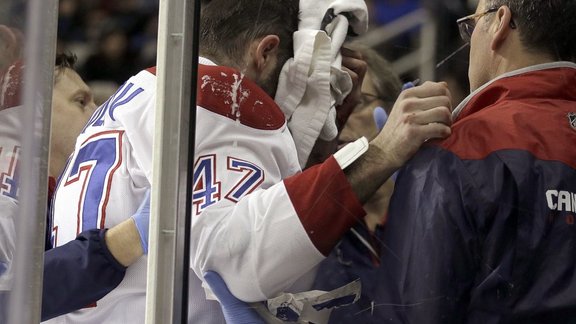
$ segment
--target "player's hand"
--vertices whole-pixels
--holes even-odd
[[[264,324],[264,322],[257,312],[246,303],[238,299],[230,293],[225,283],[218,273],[211,271],[207,271],[204,278],[220,302],[223,313],[227,324]]]
[[[397,100],[383,129],[371,143],[383,150],[383,158],[388,160],[390,166],[399,168],[409,159],[413,156],[423,143],[429,139],[447,138],[451,133],[452,118],[451,113],[452,106],[450,93],[446,83],[427,82],[422,85],[402,91]]]
[[[135,214],[131,216],[135,224],[139,234],[142,248],[144,254],[147,254],[148,250],[149,223],[150,219],[150,190],[147,190],[144,198]]]
[[[337,113],[337,119],[336,124],[338,128],[338,131],[341,131],[346,123],[350,115],[361,101],[362,95],[361,88],[367,69],[367,64],[364,60],[360,52],[343,47],[341,48],[342,59],[342,70],[347,72],[351,77],[353,85],[351,93],[345,98],[343,103],[340,106],[336,107]]]

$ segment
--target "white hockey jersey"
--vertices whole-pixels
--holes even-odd
[[[95,112],[76,141],[75,150],[58,181],[53,201],[53,227],[52,232],[53,246],[57,247],[75,239],[80,232],[94,228],[110,228],[131,216],[137,209],[146,191],[150,186],[152,167],[152,139],[156,84],[154,75],[147,71],[143,71],[129,80]],[[86,308],[48,321],[54,323],[144,323],[146,274],[146,258],[142,258],[127,269],[125,278],[119,286],[97,303]]]
[[[0,291],[10,290],[12,284],[13,274],[12,262],[15,242],[15,230],[14,223],[18,214],[19,167],[17,167],[21,150],[20,141],[20,134],[22,128],[19,102],[22,64],[18,62],[7,69],[0,77]]]
[[[19,211],[18,206],[18,196],[19,181],[18,177],[19,171],[17,167],[21,148],[18,133],[21,129],[20,115],[20,107],[13,107],[0,111],[0,221],[0,291],[5,290],[10,290],[13,276],[12,265],[15,241],[15,229],[14,224]]]
[[[190,323],[225,323],[217,302],[207,300],[200,279],[205,271],[214,270],[220,273],[236,296],[247,301],[265,300],[289,289],[304,290],[309,287],[298,287],[297,281],[315,268],[339,238],[364,213],[337,162],[332,159],[317,168],[301,173],[293,141],[287,128],[284,115],[270,97],[240,73],[232,69],[214,66],[208,60],[201,60],[198,82],[198,96],[191,246]],[[77,140],[76,149],[58,184],[55,198],[53,234],[57,247],[71,240],[82,230],[114,226],[134,213],[151,179],[155,92],[155,71],[151,69],[134,76],[97,111]],[[115,290],[91,307],[54,319],[49,323],[144,323],[146,260],[144,256],[128,269],[125,279]]]

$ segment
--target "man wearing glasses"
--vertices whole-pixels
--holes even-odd
[[[408,323],[576,323],[576,125],[576,38],[576,0],[480,0],[476,13],[458,20],[462,38],[470,44],[469,78],[472,93],[454,110],[452,134],[447,140],[428,142],[399,174],[391,204],[382,261],[389,274],[385,280],[392,296],[386,305],[397,322]]]

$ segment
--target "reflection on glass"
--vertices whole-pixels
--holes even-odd
[[[18,166],[21,149],[20,132],[22,128],[20,116],[20,97],[22,76],[21,69],[22,42],[21,23],[25,18],[18,14],[17,2],[8,0],[0,2],[0,323],[7,322],[8,297],[13,285],[14,269],[15,233],[15,221],[18,214],[19,170]]]

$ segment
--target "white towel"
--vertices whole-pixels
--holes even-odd
[[[352,86],[351,78],[346,72],[342,71],[340,49],[348,33],[349,26],[356,35],[366,32],[368,26],[367,9],[364,0],[300,0],[300,20],[298,31],[294,33],[294,58],[287,61],[282,70],[275,99],[288,119],[288,125],[296,144],[300,164],[303,168],[317,139],[332,140],[338,135],[336,124],[336,113],[335,106],[341,104],[346,96],[350,93]]]

